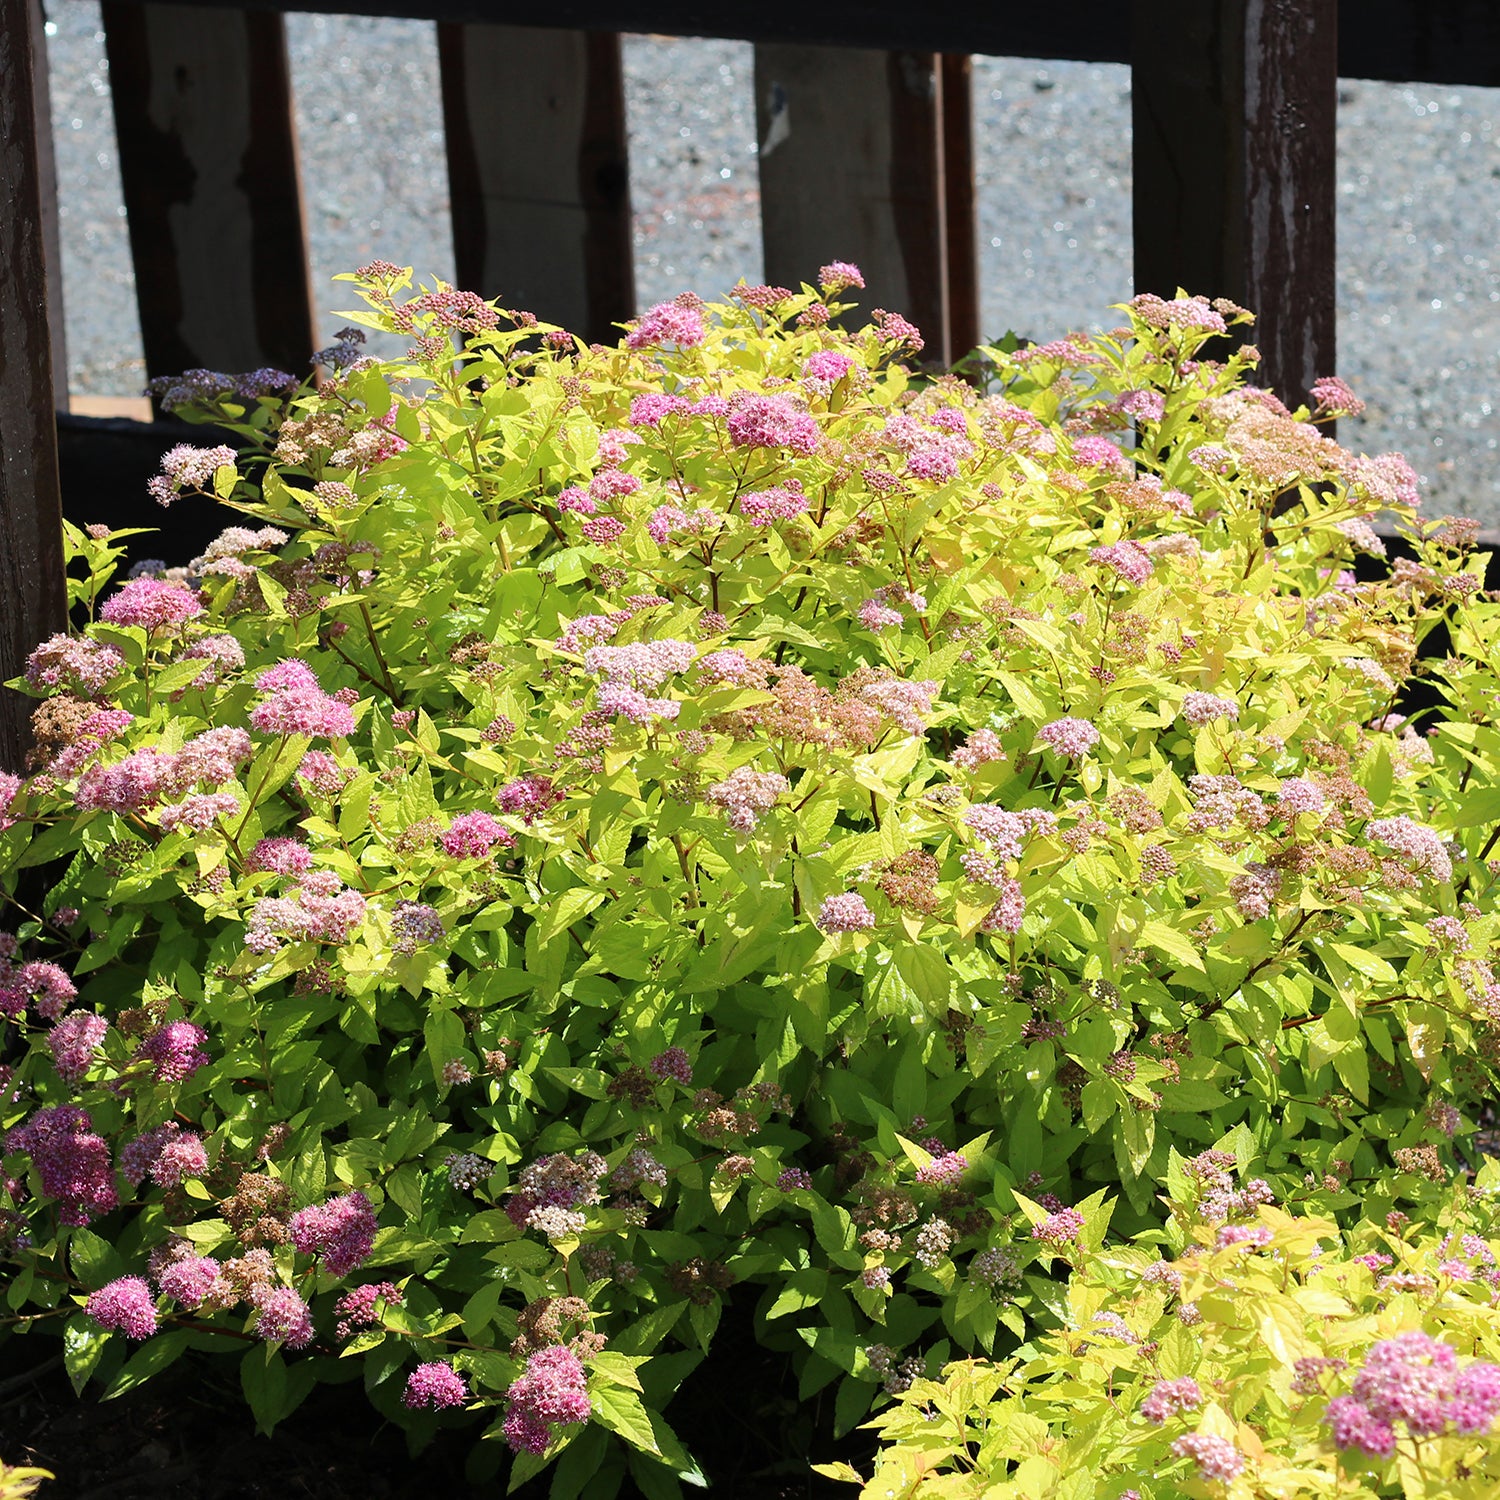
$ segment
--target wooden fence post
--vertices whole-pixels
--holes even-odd
[[[1337,89],[1337,0],[1135,0],[1132,81],[1135,287],[1170,297],[1175,289],[1232,299],[1258,314],[1252,338],[1263,354],[1260,380],[1292,403],[1304,400],[1314,379],[1335,370],[1335,164]]]
[[[62,264],[55,147],[53,139],[48,71],[48,50],[45,38],[45,17],[40,0],[32,0],[33,36],[33,85],[36,120],[36,148],[42,204],[42,227],[46,269],[48,312],[52,359],[53,397],[57,411],[69,410],[69,394],[62,275]]]
[[[31,649],[43,638],[66,627],[66,603],[46,281],[43,193],[36,133],[38,118],[32,68],[37,38],[32,0],[0,0],[0,681],[19,675]],[[29,742],[30,700],[0,687],[0,770],[20,771]]]
[[[315,343],[282,16],[181,4],[105,2],[103,7],[115,117],[147,367],[153,377],[201,366],[236,372],[270,364],[299,375],[306,372]]]
[[[945,159],[944,71],[936,53],[758,44],[755,49],[755,86],[765,274],[769,283],[793,285],[813,280],[820,265],[839,258],[860,264],[867,284],[864,306],[882,305],[911,319],[927,337],[926,359],[947,362],[973,345],[969,330],[955,327],[950,256],[974,258],[972,206],[965,216],[961,205],[972,202],[972,172],[947,175]]]
[[[614,325],[632,316],[635,302],[623,76],[618,35],[514,26],[440,24],[438,35],[458,284],[597,341],[613,342],[620,334]]]

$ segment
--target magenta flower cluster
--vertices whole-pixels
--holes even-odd
[[[135,626],[148,631],[177,627],[203,613],[203,605],[195,591],[156,578],[142,577],[127,582],[101,605],[98,616],[102,622],[122,626]]]
[[[848,892],[828,896],[821,905],[814,924],[822,931],[829,934],[872,930],[877,924],[876,919],[863,897],[856,892]]]
[[[463,1405],[468,1399],[468,1389],[464,1380],[449,1364],[439,1361],[422,1363],[407,1379],[402,1398],[403,1404],[412,1410],[422,1408],[441,1410]]]
[[[253,728],[264,734],[303,735],[314,738],[345,738],[354,732],[354,718],[349,704],[325,693],[312,670],[300,661],[289,659],[260,674],[256,681],[256,690],[266,697],[250,711],[249,719]]]
[[[1157,1381],[1140,1407],[1141,1415],[1151,1422],[1161,1424],[1176,1414],[1196,1409],[1202,1404],[1203,1396],[1196,1380],[1190,1376],[1176,1379]]]
[[[30,1119],[6,1134],[6,1151],[27,1152],[36,1168],[43,1192],[57,1202],[59,1221],[67,1226],[82,1226],[114,1209],[119,1204],[107,1142],[95,1132],[87,1110],[66,1104],[38,1110]]]
[[[554,1438],[553,1428],[584,1422],[593,1414],[586,1388],[586,1373],[577,1356],[564,1346],[553,1345],[535,1351],[528,1358],[525,1372],[507,1390],[508,1408],[501,1431],[514,1453],[544,1454]]]
[[[109,1331],[123,1333],[130,1339],[139,1341],[150,1337],[157,1330],[158,1318],[154,1297],[147,1282],[140,1277],[126,1276],[115,1280],[91,1293],[85,1305],[85,1313],[101,1327]]]
[[[304,1208],[293,1215],[289,1227],[293,1245],[300,1253],[321,1255],[323,1270],[339,1279],[361,1266],[371,1253],[377,1227],[375,1213],[363,1192],[356,1191],[332,1198],[322,1205]]]

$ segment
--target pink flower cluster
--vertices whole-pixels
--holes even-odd
[[[10,958],[0,951],[0,1014],[18,1020],[29,1005],[41,1019],[55,1021],[78,993],[70,977],[56,964],[45,961],[33,961],[14,967]]]
[[[311,1310],[302,1296],[290,1287],[257,1288],[250,1299],[258,1313],[255,1325],[256,1335],[265,1341],[283,1343],[290,1349],[301,1349],[311,1342],[314,1334]]]
[[[692,1065],[688,1053],[681,1046],[671,1046],[652,1058],[649,1067],[652,1074],[659,1079],[665,1081],[672,1080],[687,1086],[692,1083]]]
[[[1310,393],[1316,410],[1325,416],[1358,417],[1365,409],[1366,403],[1355,395],[1345,381],[1335,375],[1318,378],[1313,384]]]
[[[1372,1345],[1353,1383],[1351,1395],[1331,1399],[1325,1413],[1336,1446],[1345,1450],[1356,1449],[1374,1457],[1389,1458],[1395,1451],[1397,1421],[1415,1438],[1433,1437],[1451,1430],[1466,1436],[1488,1433],[1500,1408],[1500,1365],[1479,1361],[1460,1368],[1455,1349],[1425,1333],[1414,1330]]]
[[[404,1293],[391,1282],[375,1282],[359,1286],[342,1296],[334,1307],[338,1320],[336,1331],[339,1339],[347,1339],[354,1331],[374,1325],[378,1316],[378,1304],[382,1303],[389,1307],[404,1305]]]
[[[79,1227],[114,1209],[118,1203],[108,1145],[93,1129],[90,1115],[78,1106],[64,1105],[39,1110],[22,1125],[15,1127],[6,1135],[6,1151],[23,1151],[31,1157],[45,1194],[57,1201],[60,1223]]]
[[[402,1396],[403,1404],[411,1409],[425,1408],[439,1410],[463,1405],[467,1401],[469,1393],[465,1381],[448,1363],[437,1361],[422,1363],[408,1378]]]
[[[813,454],[819,446],[819,430],[813,418],[782,394],[755,394],[739,392],[731,400],[727,423],[730,439],[736,446],[748,449],[788,450],[803,455]]]
[[[666,546],[675,532],[685,532],[691,536],[709,536],[722,526],[725,518],[718,512],[706,507],[699,507],[689,513],[674,505],[666,504],[656,508],[647,519],[646,532],[659,547]]]
[[[1160,1424],[1177,1414],[1195,1409],[1202,1404],[1203,1396],[1196,1380],[1191,1377],[1182,1377],[1177,1379],[1157,1381],[1140,1407],[1141,1415],[1151,1422]]]
[[[157,578],[143,577],[129,581],[103,603],[99,611],[100,621],[120,626],[135,626],[150,631],[179,626],[203,613],[203,605],[196,592]]]
[[[1232,721],[1238,718],[1239,708],[1234,699],[1194,690],[1185,695],[1181,710],[1182,716],[1189,726],[1196,728],[1222,719]]]
[[[337,1278],[342,1278],[363,1264],[371,1252],[377,1227],[375,1213],[364,1193],[356,1191],[330,1199],[323,1205],[304,1208],[293,1215],[289,1227],[293,1245],[299,1253],[321,1255],[324,1271]]]
[[[288,897],[265,897],[256,904],[247,925],[245,947],[253,953],[274,953],[287,940],[319,941],[342,945],[365,918],[366,903],[362,894],[342,886],[337,876],[330,871],[308,871]]]
[[[1076,1242],[1085,1222],[1083,1214],[1073,1208],[1060,1208],[1033,1226],[1032,1237],[1054,1247],[1059,1247]]]
[[[441,836],[441,844],[447,854],[454,858],[486,858],[496,844],[506,847],[514,846],[514,835],[490,815],[481,810],[457,815]]]
[[[825,933],[834,934],[872,930],[877,924],[876,919],[862,896],[855,891],[828,896],[822,903],[814,924]]]
[[[174,1083],[183,1081],[211,1060],[203,1045],[207,1039],[207,1033],[201,1026],[185,1021],[173,1021],[160,1026],[147,1035],[138,1047],[135,1056],[152,1064],[155,1077],[159,1082]]]
[[[749,833],[757,826],[762,816],[773,808],[790,787],[788,779],[778,772],[759,772],[742,765],[720,781],[709,786],[704,793],[705,799],[723,809],[727,825],[738,833]]]
[[[983,728],[972,732],[966,738],[964,744],[955,750],[951,757],[951,764],[971,772],[986,764],[1007,759],[998,735],[991,729]]]
[[[1073,445],[1073,458],[1080,467],[1100,469],[1114,473],[1129,474],[1131,467],[1130,461],[1120,448],[1106,438],[1095,436],[1082,436],[1075,439]]]
[[[689,642],[671,639],[648,642],[640,642],[618,647],[603,645],[591,647],[584,654],[584,669],[608,684],[624,684],[643,691],[653,691],[663,686],[669,677],[685,671],[693,662],[697,649]]]
[[[514,1453],[544,1454],[553,1440],[552,1428],[584,1422],[593,1414],[586,1388],[586,1372],[575,1354],[563,1345],[551,1345],[530,1354],[524,1374],[505,1392],[509,1405],[502,1429],[505,1440]]]
[[[313,671],[300,661],[289,658],[257,677],[256,689],[267,697],[250,711],[251,726],[260,733],[335,738],[347,737],[354,732],[354,719],[349,705],[324,693]]]
[[[283,837],[268,837],[258,840],[246,858],[246,869],[248,873],[263,872],[284,875],[300,875],[308,870],[312,863],[312,852],[306,845],[295,839]]]
[[[741,513],[751,526],[764,529],[779,521],[791,520],[807,512],[809,507],[799,479],[789,478],[785,485],[759,492],[742,495],[739,502]]]
[[[931,1161],[918,1169],[915,1175],[916,1182],[926,1185],[949,1186],[959,1181],[970,1164],[960,1151],[947,1151],[932,1157]]]
[[[503,785],[496,793],[496,804],[499,811],[506,814],[520,814],[528,824],[564,800],[564,794],[555,788],[550,778],[539,774],[528,774]]]
[[[706,329],[700,313],[695,309],[677,302],[664,302],[655,305],[639,318],[626,340],[627,348],[639,350],[655,346],[674,345],[681,349],[692,348],[702,343],[706,336]]]
[[[164,1265],[155,1277],[159,1291],[189,1310],[196,1310],[207,1300],[220,1281],[221,1266],[215,1258],[188,1255]]]
[[[120,1171],[133,1186],[137,1186],[148,1176],[161,1187],[175,1186],[187,1178],[201,1178],[208,1169],[207,1153],[201,1137],[197,1133],[184,1131],[176,1121],[168,1121],[141,1134],[120,1151]]]
[[[1078,758],[1089,753],[1100,738],[1097,728],[1089,721],[1073,717],[1066,717],[1043,726],[1038,732],[1037,738],[1060,754],[1070,758]]]
[[[819,286],[825,295],[833,295],[851,288],[864,289],[865,282],[858,265],[836,260],[820,268],[818,275]]]
[[[104,1017],[84,1011],[73,1011],[59,1019],[47,1037],[47,1045],[52,1055],[59,1078],[71,1085],[81,1080],[92,1064],[95,1055],[110,1028]]]
[[[132,1340],[144,1340],[156,1332],[158,1324],[155,1300],[147,1282],[140,1277],[128,1276],[114,1280],[90,1294],[85,1305],[85,1313],[104,1329],[123,1333]]]
[[[1138,543],[1128,538],[1112,545],[1091,548],[1090,556],[1093,561],[1109,568],[1121,578],[1138,587],[1146,584],[1155,569],[1151,555]]]
[[[124,658],[114,646],[88,638],[56,634],[33,650],[27,660],[25,675],[28,682],[38,688],[65,687],[92,698],[103,693],[125,665]]]

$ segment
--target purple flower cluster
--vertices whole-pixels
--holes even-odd
[[[1335,1444],[1343,1450],[1356,1449],[1374,1457],[1389,1458],[1395,1451],[1397,1421],[1415,1438],[1437,1436],[1450,1430],[1468,1436],[1487,1433],[1500,1409],[1500,1366],[1482,1361],[1459,1368],[1455,1349],[1425,1333],[1414,1330],[1373,1344],[1353,1382],[1352,1394],[1331,1399],[1325,1413]]]
[[[1070,758],[1077,758],[1087,754],[1099,740],[1099,732],[1091,722],[1074,717],[1064,717],[1042,727],[1037,733],[1037,738],[1060,754]]]
[[[651,1073],[661,1081],[675,1081],[686,1086],[692,1083],[692,1064],[688,1053],[681,1046],[671,1046],[651,1059],[649,1066]]]
[[[367,904],[360,893],[343,887],[336,874],[329,871],[309,871],[288,897],[265,897],[257,903],[247,924],[245,947],[256,954],[274,952],[287,940],[324,941],[335,945],[344,943],[365,918]]]
[[[463,1405],[467,1401],[469,1393],[464,1379],[446,1362],[432,1361],[421,1365],[408,1377],[402,1398],[403,1404],[412,1409],[425,1408],[439,1410]]]
[[[84,1011],[73,1011],[58,1020],[47,1037],[47,1045],[52,1055],[59,1078],[71,1085],[81,1081],[110,1028],[104,1017]]]
[[[196,1310],[207,1300],[220,1280],[221,1266],[215,1258],[190,1255],[166,1264],[155,1277],[161,1293],[190,1310]]]
[[[258,1313],[255,1325],[255,1334],[265,1341],[283,1343],[290,1349],[301,1349],[311,1342],[314,1332],[310,1308],[301,1295],[290,1287],[259,1288],[251,1299]]]
[[[40,1018],[55,1021],[78,993],[69,976],[58,965],[44,961],[33,961],[14,967],[10,957],[0,951],[0,1013],[18,1020],[30,1004]]]
[[[139,1185],[148,1175],[161,1186],[174,1186],[187,1177],[202,1177],[208,1166],[206,1151],[200,1136],[193,1132],[184,1132],[176,1121],[168,1121],[141,1134],[122,1148],[119,1162],[122,1175],[133,1185]]]
[[[584,1422],[593,1414],[586,1388],[586,1372],[575,1354],[563,1345],[551,1345],[530,1354],[524,1374],[510,1386],[506,1394],[509,1405],[502,1429],[507,1444],[516,1453],[544,1454],[552,1442],[554,1427]]]
[[[59,1221],[67,1226],[82,1226],[115,1208],[118,1203],[108,1145],[93,1129],[90,1115],[80,1107],[65,1105],[41,1109],[22,1125],[13,1128],[6,1137],[6,1151],[24,1151],[31,1157],[45,1194],[57,1201]]]
[[[268,837],[260,839],[252,848],[246,860],[246,873],[263,872],[295,876],[305,873],[312,865],[312,851],[297,839]]]
[[[135,1057],[151,1062],[157,1081],[167,1083],[180,1083],[211,1060],[203,1045],[207,1039],[207,1033],[201,1026],[185,1021],[173,1021],[156,1028],[139,1045]]]
[[[371,1253],[377,1226],[374,1210],[363,1193],[355,1191],[328,1200],[324,1205],[307,1207],[294,1214],[289,1225],[293,1245],[300,1253],[321,1255],[324,1270],[336,1278],[341,1278],[361,1266]]]

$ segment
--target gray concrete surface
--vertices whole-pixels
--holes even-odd
[[[1500,91],[1345,81],[1339,119],[1339,371],[1370,404],[1363,420],[1341,424],[1341,439],[1371,452],[1402,448],[1426,477],[1429,511],[1467,513],[1500,527]],[[975,61],[975,108],[984,330],[1041,337],[1110,320],[1107,307],[1131,294],[1130,107],[1127,68],[987,57]],[[288,24],[314,279],[326,328],[348,301],[328,277],[375,254],[446,277],[453,275],[435,48],[431,27],[419,22],[292,14]],[[631,37],[625,43],[638,296],[643,306],[685,288],[711,294],[761,271],[750,47],[736,43]],[[58,144],[71,387],[80,393],[134,394],[143,376],[97,0],[48,0],[54,120]]]

